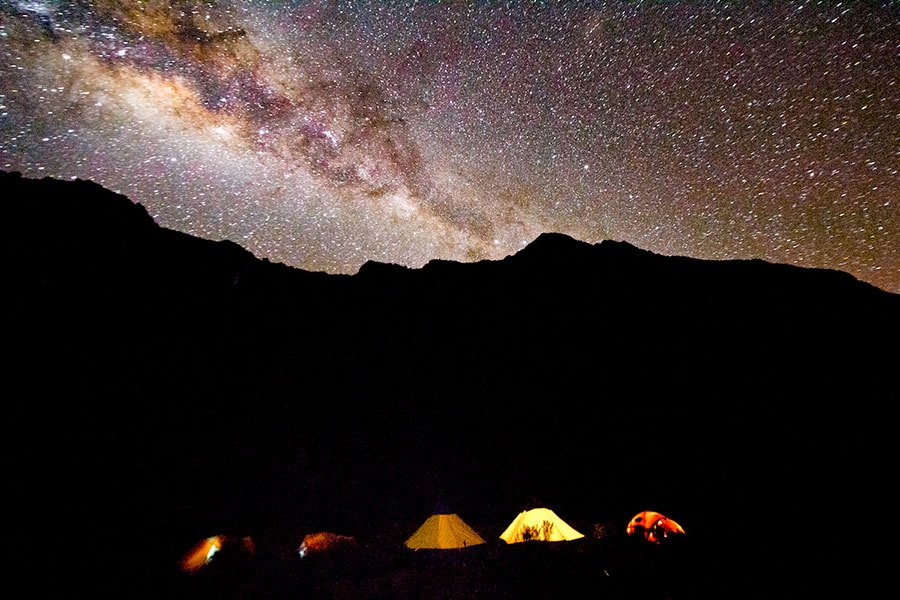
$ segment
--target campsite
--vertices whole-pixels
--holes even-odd
[[[261,598],[295,597],[299,594],[307,598],[403,598],[550,598],[577,597],[587,592],[610,598],[656,598],[687,597],[702,590],[690,572],[690,544],[687,537],[661,545],[648,544],[641,536],[624,536],[624,528],[598,528],[591,537],[581,536],[572,541],[547,541],[535,536],[528,541],[508,542],[496,535],[484,540],[455,514],[434,514],[400,547],[373,540],[349,548],[313,551],[302,556],[287,544],[262,546],[253,554],[241,553],[238,547],[230,557],[220,552],[202,569],[171,577],[167,593],[170,597]],[[578,533],[559,518],[554,522],[545,521],[545,532],[561,527],[570,532]],[[521,515],[509,525],[522,530]]]

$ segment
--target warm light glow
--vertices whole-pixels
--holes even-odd
[[[530,541],[546,541],[550,542],[563,541],[568,541],[585,537],[581,533],[575,530],[556,515],[552,510],[544,508],[538,508],[520,513],[517,517],[499,537],[509,544]]]
[[[195,571],[201,568],[210,562],[215,554],[220,551],[224,540],[223,536],[214,536],[205,539],[199,543],[186,554],[181,562],[182,570],[189,572]]]
[[[642,511],[633,517],[626,528],[627,535],[643,534],[646,540],[653,543],[659,544],[663,538],[667,537],[671,534],[685,534],[684,529],[676,522],[659,513],[652,511]]]
[[[482,537],[470,527],[456,514],[435,514],[430,517],[413,534],[405,543],[408,548],[416,550],[423,549],[439,549],[443,550],[460,549],[485,543]]]
[[[298,549],[298,553],[301,558],[305,557],[310,551],[317,552],[334,549],[351,545],[355,547],[356,543],[355,537],[351,536],[340,535],[329,532],[319,532],[317,533],[309,534],[304,537]]]

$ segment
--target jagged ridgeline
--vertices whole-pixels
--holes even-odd
[[[55,366],[82,370],[108,360],[122,376],[96,383],[90,394],[130,392],[158,398],[156,386],[164,385],[171,393],[241,394],[261,390],[291,399],[391,393],[391,398],[501,400],[565,395],[588,390],[597,400],[625,392],[651,399],[661,391],[689,390],[694,397],[718,397],[715,385],[732,397],[806,386],[822,392],[834,390],[834,383],[871,388],[878,374],[870,366],[880,364],[879,342],[896,329],[898,296],[885,293],[842,272],[806,269],[757,261],[704,261],[650,254],[621,241],[588,245],[558,234],[545,234],[518,254],[501,261],[466,264],[435,261],[419,270],[368,262],[355,277],[311,273],[258,259],[232,242],[210,242],[158,227],[141,207],[90,182],[22,179],[15,174],[2,174],[5,259],[10,270],[9,297],[23,314],[40,315],[27,338],[36,339],[39,330],[57,349],[80,348]]]

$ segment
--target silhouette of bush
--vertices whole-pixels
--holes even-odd
[[[616,527],[611,523],[594,523],[592,537],[597,540],[601,539],[610,538],[616,534]]]
[[[531,526],[524,526],[521,533],[522,540],[525,542],[532,541],[550,541],[553,530],[553,523],[546,520],[541,525]]]

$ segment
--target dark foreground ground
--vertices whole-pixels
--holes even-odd
[[[663,547],[653,547],[627,539],[622,543],[605,543],[593,539],[565,543],[533,543],[508,546],[502,542],[456,551],[388,551],[363,546],[356,554],[337,557],[277,555],[261,550],[250,556],[213,561],[202,570],[192,574],[172,574],[161,591],[168,597],[201,598],[343,598],[351,599],[478,598],[573,598],[584,597],[629,598],[691,598],[713,590],[691,563],[691,546],[686,540]]]
[[[129,596],[180,598],[205,598],[414,599],[623,598],[634,599],[725,598],[793,598],[838,597],[866,590],[866,580],[846,581],[835,568],[816,569],[816,550],[801,544],[794,546],[795,570],[768,559],[755,544],[751,553],[742,553],[738,544],[723,543],[716,549],[702,548],[687,536],[657,547],[623,535],[600,540],[587,538],[574,542],[507,545],[500,541],[458,551],[419,551],[363,545],[354,554],[298,557],[287,548],[259,548],[253,555],[222,555],[201,570],[191,574],[171,572],[134,591]]]

